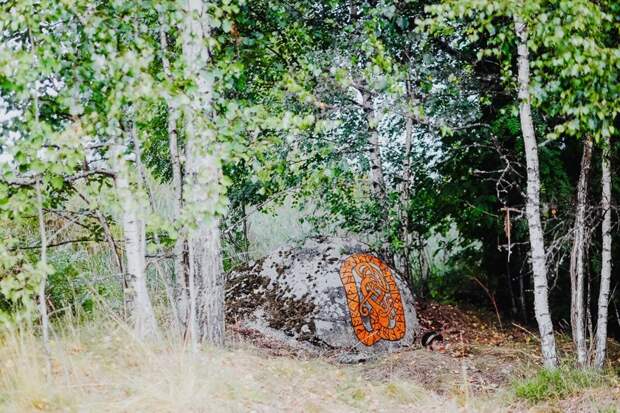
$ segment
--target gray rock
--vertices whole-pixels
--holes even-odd
[[[381,291],[389,291],[382,295],[375,289],[369,300],[363,300],[359,276],[355,276],[357,293],[349,293],[350,297],[356,297],[368,311],[362,310],[357,319],[363,321],[363,328],[358,327],[358,334],[370,334],[381,338],[371,345],[364,344],[358,337],[353,325],[347,294],[340,275],[341,266],[351,255],[368,252],[367,245],[351,239],[322,237],[309,239],[300,247],[282,248],[242,269],[229,274],[226,294],[228,323],[240,323],[245,327],[255,329],[268,336],[284,340],[290,344],[311,348],[340,349],[359,354],[364,359],[364,355],[395,350],[413,344],[419,328],[414,306],[414,298],[404,280],[395,271],[390,270],[395,285],[399,291],[402,304],[401,321],[404,317],[404,330],[395,335],[396,315],[399,311],[394,302],[396,297],[389,286],[384,283]],[[381,308],[390,308],[388,317],[383,318],[383,330],[379,331],[378,317],[371,325],[371,316],[381,313]],[[369,305],[371,300],[376,301],[382,296],[383,307]]]

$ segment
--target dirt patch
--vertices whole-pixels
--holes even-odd
[[[398,378],[414,381],[426,389],[441,394],[466,391],[475,394],[493,392],[505,386],[522,373],[525,367],[538,363],[538,346],[528,332],[515,327],[502,330],[495,323],[480,312],[462,310],[454,306],[430,302],[423,302],[416,305],[423,330],[440,330],[444,336],[447,345],[445,353],[432,352],[421,348],[419,341],[411,347],[379,357],[360,359],[351,358],[359,363],[357,367],[362,377],[371,381],[386,382]],[[234,325],[229,328],[229,333],[235,342],[244,342],[256,347],[259,352],[274,357],[292,357],[304,359],[321,358],[331,363],[339,364],[344,360],[349,360],[348,355],[355,356],[355,349],[349,350],[317,349],[316,351],[290,345],[266,336],[254,330]]]
[[[365,377],[374,381],[388,381],[397,378],[411,380],[422,385],[425,389],[442,394],[466,391],[476,394],[493,392],[510,383],[528,362],[527,357],[508,351],[497,352],[492,348],[475,346],[470,348],[470,355],[466,357],[455,357],[447,353],[440,353],[419,349],[406,351],[388,356],[376,361],[363,365],[362,370]]]
[[[451,355],[458,357],[468,356],[471,347],[475,345],[500,346],[531,343],[537,339],[536,335],[526,328],[504,320],[502,328],[493,314],[480,310],[464,309],[448,304],[442,304],[432,301],[417,300],[416,307],[422,331],[437,331],[441,333],[448,344]]]

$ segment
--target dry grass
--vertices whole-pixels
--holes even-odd
[[[143,344],[136,341],[126,327],[118,321],[103,319],[88,322],[80,326],[70,319],[57,324],[51,357],[51,373],[47,373],[46,360],[39,338],[28,329],[5,331],[0,336],[0,412],[38,412],[42,411],[93,412],[350,412],[358,411],[433,412],[553,411],[567,401],[561,400],[552,405],[531,406],[511,396],[510,387],[494,392],[481,394],[473,389],[469,370],[465,369],[454,374],[452,384],[436,390],[413,375],[399,374],[399,368],[392,366],[389,374],[371,370],[389,369],[384,361],[363,365],[340,365],[323,360],[267,356],[265,352],[249,344],[235,343],[234,347],[222,350],[204,348],[195,354],[178,342],[169,339],[157,344]],[[587,397],[587,393],[579,395],[582,411],[597,411],[597,399]],[[421,363],[420,354],[396,354],[393,363]]]
[[[47,374],[45,358],[38,338],[27,329],[3,333],[0,349],[0,412],[50,411],[91,412],[184,412],[289,411],[293,412],[334,411],[444,411],[457,409],[456,402],[440,398],[411,382],[401,381],[373,383],[366,380],[353,368],[331,365],[319,360],[306,361],[283,358],[267,358],[249,349],[219,350],[206,348],[194,355],[180,343],[169,342],[149,345],[138,343],[122,325],[107,320],[80,327],[66,326],[52,345],[52,372]]]

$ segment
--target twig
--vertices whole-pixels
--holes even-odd
[[[526,329],[526,328],[519,325],[513,322],[511,324],[515,327],[516,327],[527,333],[531,336],[536,340],[540,341],[539,337],[537,336],[533,333]]]
[[[495,298],[493,294],[492,295],[490,291],[477,277],[473,276],[470,276],[470,278],[477,282],[483,289],[489,297],[494,307],[498,321],[501,330],[502,329],[503,331],[503,327],[500,315]]]

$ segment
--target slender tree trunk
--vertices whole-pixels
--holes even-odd
[[[363,102],[368,128],[369,137],[368,146],[368,153],[370,165],[370,177],[372,193],[380,204],[384,207],[386,201],[385,182],[381,157],[381,149],[378,125],[379,120],[373,107],[371,97],[363,93]]]
[[[155,215],[156,209],[155,200],[150,186],[148,180],[146,169],[142,162],[142,158],[141,145],[135,129],[135,123],[133,123],[131,127],[131,137],[134,149],[135,161],[139,176],[138,185],[139,192],[145,191],[147,195],[151,212]],[[173,327],[178,329],[180,321],[178,315],[174,295],[170,281],[166,276],[163,268],[159,261],[155,260],[153,264],[158,275],[164,284],[164,286],[169,303],[171,307]],[[159,251],[163,250],[161,242],[158,233],[154,232],[153,237],[158,250]]]
[[[517,306],[513,288],[512,283],[511,269],[510,265],[510,262],[507,258],[506,265],[506,281],[510,300],[511,306],[511,312],[512,316],[516,316],[517,312]]]
[[[410,228],[411,226],[410,217],[408,209],[411,197],[410,195],[411,183],[411,158],[413,135],[413,118],[409,115],[406,120],[405,129],[404,159],[403,168],[403,173],[400,204],[402,225],[402,233],[404,245],[402,254],[403,270],[403,275],[410,286],[412,283],[411,258],[411,249],[413,241],[413,235]],[[409,96],[410,94],[410,82],[407,80],[407,90]]]
[[[519,297],[520,307],[522,322],[526,324],[529,322],[525,294],[525,278],[523,272],[524,271],[520,271],[519,276]]]
[[[417,241],[418,255],[420,271],[420,280],[419,293],[421,297],[427,297],[429,289],[428,282],[430,272],[431,260],[428,253],[426,246],[426,242],[420,234],[417,234]]]
[[[128,291],[128,286],[126,276],[126,272],[119,246],[114,238],[109,224],[104,214],[91,202],[87,196],[78,190],[76,191],[78,195],[94,212],[103,230],[106,241],[113,254],[116,265],[121,277],[121,286],[124,294]],[[128,310],[126,307],[127,301],[125,297],[123,298],[124,310],[124,315],[127,316]]]
[[[602,193],[601,206],[603,211],[602,234],[602,254],[601,258],[602,262],[598,303],[598,312],[596,332],[596,353],[594,367],[602,369],[606,355],[607,332],[608,310],[610,288],[611,272],[611,254],[612,240],[611,229],[612,225],[611,220],[611,192],[610,147],[610,141],[608,140],[603,150],[602,163]]]
[[[585,141],[582,155],[580,175],[577,187],[577,197],[576,214],[573,232],[573,244],[571,252],[570,265],[571,293],[571,324],[573,335],[573,340],[576,348],[578,365],[583,368],[587,363],[587,352],[585,326],[584,289],[584,259],[586,239],[586,225],[585,221],[588,187],[588,182],[591,163],[592,147],[592,139],[589,135]]]
[[[242,204],[242,208],[243,224],[242,228],[243,234],[243,244],[244,256],[243,261],[247,263],[250,259],[250,242],[249,238],[250,224],[247,214],[246,209],[246,204],[243,200]]]
[[[95,209],[95,213],[102,227],[107,242],[109,247],[112,251],[119,273],[121,276],[121,281],[122,289],[124,294],[128,291],[127,273],[118,247],[112,235],[110,228],[104,215],[99,209]],[[124,295],[123,299],[123,314],[126,318],[128,316],[127,299]],[[84,196],[81,196],[84,200],[88,202]]]
[[[136,335],[139,339],[152,339],[158,337],[158,329],[146,283],[146,266],[145,262],[146,242],[144,221],[140,217],[142,209],[141,201],[136,195],[134,189],[130,187],[129,167],[123,150],[124,146],[117,143],[112,147],[111,154],[115,172],[115,184],[121,204],[122,215],[121,219],[125,243],[126,266],[129,289],[127,296],[131,319]]]
[[[41,178],[38,177],[35,185],[39,227],[39,233],[41,245],[40,254],[40,262],[42,269],[41,279],[39,284],[38,297],[38,303],[41,321],[43,344],[46,355],[47,373],[51,375],[51,354],[49,338],[49,317],[47,309],[46,291],[47,275],[48,270],[47,265],[47,247],[48,243],[43,208],[43,200],[41,188]]]
[[[174,270],[176,289],[175,293],[178,318],[180,323],[187,329],[189,305],[189,298],[188,279],[185,255],[186,235],[180,226],[180,220],[183,207],[183,181],[181,160],[178,142],[177,124],[178,114],[176,109],[167,101],[167,130],[172,173],[172,185],[174,192],[173,215],[173,219],[178,232],[173,251],[174,259]],[[165,23],[162,12],[160,15],[160,45],[162,56],[162,63],[165,76],[168,80],[172,80],[172,75],[170,69],[170,64],[166,54],[168,47],[165,29]]]
[[[41,320],[42,332],[44,349],[46,353],[46,364],[48,379],[51,374],[51,353],[49,343],[49,317],[47,309],[46,293],[47,273],[47,248],[48,244],[44,217],[43,204],[43,199],[41,185],[41,176],[38,176],[35,184],[40,240],[41,244],[40,255],[40,263],[42,267],[42,272],[38,292],[38,303]],[[36,129],[41,128],[39,123],[40,117],[38,90],[35,88],[32,95],[33,110]],[[36,52],[36,45],[31,30],[28,30],[28,35],[30,40],[33,62],[39,61]]]
[[[541,347],[545,368],[555,368],[557,364],[556,348],[552,322],[548,302],[548,287],[546,257],[540,211],[540,185],[538,151],[531,111],[531,102],[529,90],[529,56],[527,42],[527,27],[521,17],[515,14],[514,19],[515,30],[517,37],[518,63],[519,105],[520,119],[525,150],[527,169],[527,198],[526,209],[530,238],[532,271],[533,275],[535,313],[541,337]]]
[[[110,249],[112,250],[115,262],[120,273],[124,275],[125,271],[124,266],[122,260],[121,255],[115,241],[108,223],[103,213],[99,209],[95,209],[95,213],[99,222],[102,227],[106,241]]]
[[[186,144],[186,185],[184,206],[189,207],[196,218],[196,227],[190,231],[188,235],[190,276],[190,327],[193,344],[198,339],[220,346],[224,344],[224,277],[220,243],[219,220],[217,212],[220,201],[220,181],[222,177],[222,168],[217,153],[217,145],[213,131],[203,118],[213,116],[212,105],[213,83],[204,75],[205,65],[211,60],[206,43],[209,33],[206,4],[199,0],[186,0],[183,33],[183,52],[188,74],[196,83],[197,89],[184,113]],[[197,127],[197,122],[201,122],[202,127]]]

